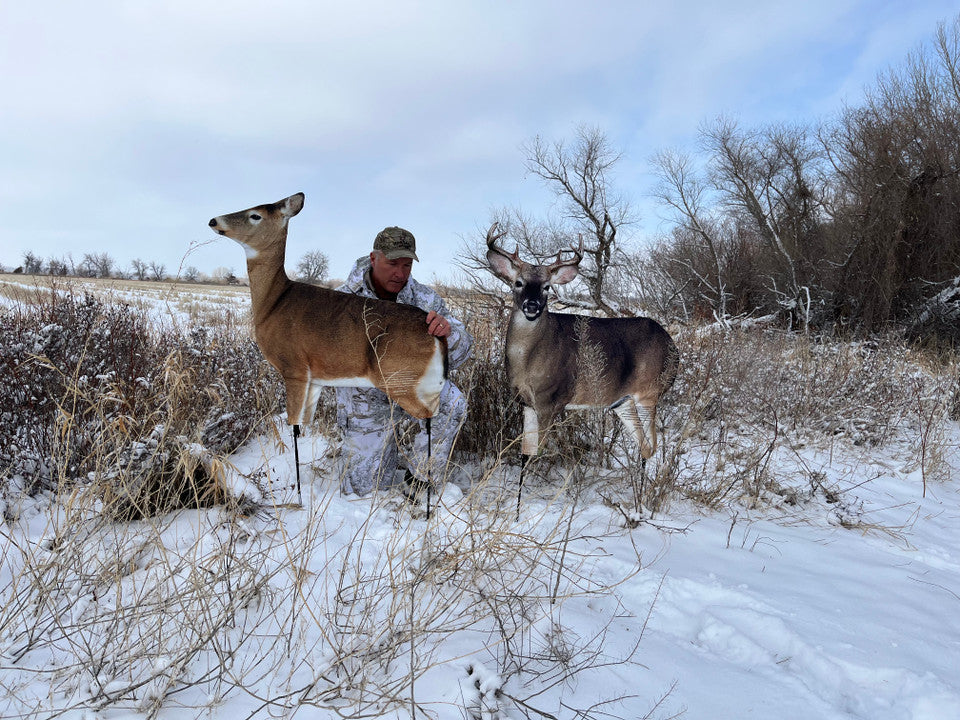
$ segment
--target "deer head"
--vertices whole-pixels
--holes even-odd
[[[237,242],[245,249],[248,259],[252,259],[281,241],[285,241],[287,225],[290,218],[298,214],[303,207],[305,197],[303,193],[297,193],[280,201],[217,217],[210,220],[209,225],[216,232]]]
[[[553,285],[561,285],[571,282],[578,275],[578,266],[582,259],[583,242],[581,237],[578,249],[572,250],[574,257],[568,260],[561,260],[562,252],[558,253],[556,259],[550,265],[534,265],[519,260],[519,247],[512,253],[508,253],[497,245],[497,241],[505,235],[506,231],[499,231],[499,223],[494,223],[488,231],[486,238],[488,250],[486,255],[491,271],[511,287],[516,308],[520,310],[526,319],[532,321],[537,320],[546,309],[549,291]]]

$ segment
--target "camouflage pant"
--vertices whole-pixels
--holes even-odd
[[[428,440],[424,421],[418,421],[390,402],[384,393],[376,389],[337,388],[337,421],[343,435],[339,464],[342,493],[364,495],[375,489],[385,489],[394,486],[396,469],[401,460],[418,480],[426,481],[428,477]],[[466,414],[466,400],[458,388],[448,380],[442,389],[437,413],[431,420],[431,437],[429,478],[435,488],[444,482],[445,471],[452,447]]]

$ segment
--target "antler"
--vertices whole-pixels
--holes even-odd
[[[499,231],[499,222],[494,222],[489,229],[486,236],[486,243],[488,247],[487,258],[491,265],[491,269],[499,276],[511,283],[524,264],[519,257],[519,247],[512,253],[508,253],[497,245],[497,241],[507,234],[507,230]],[[509,265],[503,265],[504,260]]]
[[[579,237],[579,245],[577,249],[570,249],[570,251],[574,253],[574,258],[565,261],[561,261],[562,251],[558,252],[557,255],[556,260],[548,266],[549,271],[552,273],[561,268],[561,267],[574,266],[578,266],[583,258],[583,239],[582,234]]]
[[[494,222],[489,229],[486,236],[486,243],[489,249],[502,255],[508,259],[514,264],[519,264],[519,247],[512,253],[508,253],[496,244],[499,239],[507,235],[507,230],[499,231],[499,222]]]

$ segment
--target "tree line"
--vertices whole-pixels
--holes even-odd
[[[217,268],[208,276],[193,266],[188,266],[171,275],[164,264],[156,261],[132,260],[128,267],[119,266],[108,253],[84,253],[78,262],[69,254],[60,258],[52,257],[45,260],[31,251],[26,251],[19,266],[12,269],[13,274],[47,275],[65,277],[108,278],[161,281],[174,279],[187,282],[216,282],[234,284],[239,282],[232,269],[224,267]],[[307,251],[297,263],[297,277],[305,282],[320,283],[327,279],[329,271],[329,261],[326,255],[319,251]],[[5,269],[0,265],[0,273]]]
[[[547,142],[538,138],[526,146],[526,169],[557,194],[554,213],[538,219],[515,207],[495,210],[490,219],[507,226],[523,257],[542,260],[583,240],[583,301],[610,316],[642,310],[673,320],[760,318],[787,328],[809,332],[874,333],[896,328],[918,337],[937,337],[960,343],[960,17],[940,25],[933,39],[877,79],[859,103],[842,106],[832,118],[810,122],[747,127],[727,116],[702,124],[696,151],[662,150],[651,160],[658,180],[652,195],[670,219],[665,229],[643,248],[623,238],[638,218],[612,176],[620,155],[599,128],[579,127],[572,141]],[[463,267],[479,286],[486,285],[484,245],[474,239],[465,245]]]

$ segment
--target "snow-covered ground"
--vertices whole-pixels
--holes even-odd
[[[249,289],[241,286],[207,285],[168,281],[161,282],[112,279],[59,278],[47,276],[0,274],[0,307],[14,307],[24,301],[49,292],[52,287],[61,292],[69,292],[79,297],[89,294],[105,302],[124,303],[142,311],[149,320],[159,326],[171,324],[188,325],[195,323],[222,322],[227,311],[234,317],[243,317],[249,309],[250,301]]]
[[[163,717],[411,717],[411,695],[422,718],[725,718],[935,720],[960,717],[960,432],[954,423],[943,443],[946,480],[924,483],[916,458],[907,448],[802,450],[799,460],[825,486],[842,491],[840,503],[818,496],[785,508],[707,512],[680,503],[630,529],[623,515],[587,493],[575,504],[571,488],[532,486],[516,522],[510,469],[493,471],[481,489],[450,485],[430,518],[395,495],[361,498],[340,496],[327,440],[317,433],[301,440],[304,509],[294,506],[292,449],[272,435],[257,438],[234,457],[230,478],[240,495],[263,501],[265,509],[243,516],[218,508],[182,513],[129,529],[97,528],[85,537],[80,567],[125,568],[117,581],[81,580],[51,592],[50,607],[14,606],[16,587],[38,581],[22,574],[20,558],[71,557],[70,538],[54,538],[70,510],[40,503],[22,508],[21,521],[3,529],[2,584],[5,601],[0,647],[0,717],[51,716],[71,706],[66,718]],[[195,619],[206,612],[222,639],[178,656],[203,625]],[[141,606],[145,625],[134,633],[97,620]],[[165,593],[180,604],[151,612],[151,602]],[[217,611],[228,596],[239,599],[222,613],[231,620],[216,626]],[[102,647],[130,653],[121,663],[103,657]],[[211,594],[185,600],[200,584]],[[173,687],[160,708],[150,702]]]

